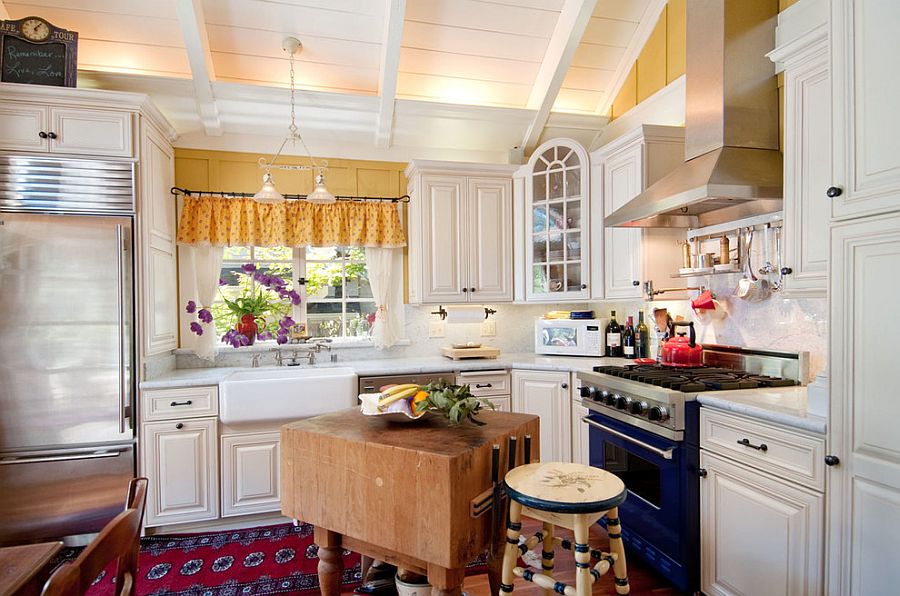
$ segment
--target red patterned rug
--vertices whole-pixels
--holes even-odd
[[[309,525],[280,524],[225,532],[146,537],[141,540],[138,577],[136,584],[136,595],[237,596],[289,593],[314,595],[318,593],[317,548],[313,541],[313,528]],[[351,591],[361,582],[359,555],[344,550],[343,592]],[[99,576],[88,593],[89,596],[107,596],[114,593],[114,574],[111,566]],[[467,567],[467,576],[487,572],[482,556]],[[71,551],[66,558],[74,558],[78,551]]]

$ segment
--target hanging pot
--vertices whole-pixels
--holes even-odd
[[[660,360],[661,365],[676,367],[698,367],[703,365],[703,347],[696,343],[696,337],[693,322],[685,321],[678,321],[673,323],[670,329],[670,337],[662,345]],[[683,326],[689,327],[689,334],[683,331],[677,331],[677,328]]]

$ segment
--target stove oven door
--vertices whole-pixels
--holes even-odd
[[[676,585],[685,585],[688,573],[682,537],[684,527],[685,495],[683,489],[684,453],[683,442],[671,440],[594,412],[582,419],[589,429],[590,465],[605,469],[622,479],[628,491],[627,499],[619,508],[626,547],[630,552],[638,551],[640,555]]]

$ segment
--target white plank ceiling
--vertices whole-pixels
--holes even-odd
[[[607,122],[600,109],[610,98],[643,42],[640,34],[655,22],[664,0],[77,0],[0,0],[12,20],[36,14],[56,25],[79,32],[79,85],[149,93],[182,136],[177,144],[226,146],[244,136],[283,135],[287,125],[288,61],[281,42],[290,35],[304,43],[296,64],[299,127],[315,150],[339,150],[338,143],[353,144],[352,153],[388,158],[447,154],[497,161],[513,146],[534,145],[547,128],[587,141]]]

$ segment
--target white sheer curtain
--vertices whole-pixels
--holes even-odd
[[[180,306],[181,332],[182,347],[192,350],[200,358],[211,361],[215,360],[216,348],[219,339],[215,327],[215,322],[207,324],[200,321],[195,314],[185,313],[185,305],[192,300],[196,303],[198,309],[211,306],[216,296],[223,257],[223,248],[219,246],[201,246],[179,245]],[[199,336],[190,330],[190,325],[194,321],[201,325],[204,334]]]
[[[403,336],[404,323],[402,269],[402,248],[366,248],[366,261],[370,284],[377,309],[375,322],[370,333],[376,349],[386,349],[396,344]]]

